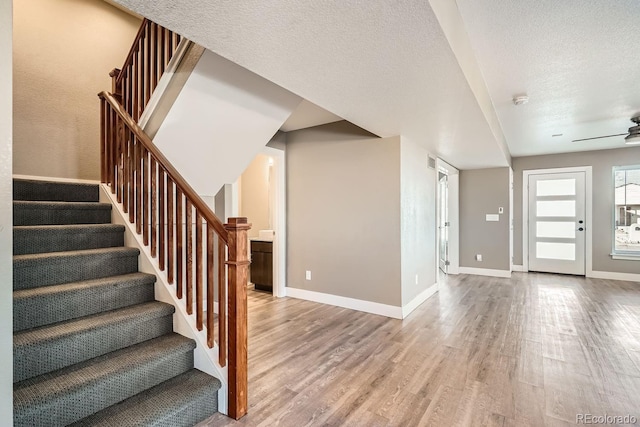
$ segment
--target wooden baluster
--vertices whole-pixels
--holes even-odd
[[[158,80],[157,76],[158,70],[158,43],[157,24],[151,22],[151,28],[152,32],[151,36],[152,40],[152,57],[151,64],[152,68],[151,72],[152,80],[152,90],[155,90]]]
[[[101,99],[100,104],[100,120],[101,126],[100,130],[101,156],[101,182],[104,183],[107,181],[106,174],[107,169],[106,160],[108,157],[108,147],[105,132],[107,127],[105,113],[105,101]]]
[[[106,173],[106,178],[110,181],[112,194],[115,194],[117,190],[116,175],[116,169],[115,159],[116,159],[117,139],[114,137],[116,133],[115,130],[115,120],[111,106],[107,104],[105,100],[105,124],[106,128],[105,130],[108,147],[108,151],[104,154],[107,156],[106,163],[107,170]]]
[[[142,226],[143,228],[143,242],[145,246],[149,246],[149,188],[150,184],[149,167],[149,154],[145,147],[143,148],[142,161],[143,202]]]
[[[151,94],[152,89],[151,88],[152,49],[151,46],[152,37],[151,32],[151,24],[148,20],[145,31],[146,46],[147,44],[146,52],[147,52],[145,64],[146,73],[145,74],[145,92],[146,90],[145,106],[148,104]]]
[[[150,174],[151,178],[151,256],[156,258],[157,252],[157,214],[158,216],[157,207],[157,172],[156,159],[151,155],[151,170]]]
[[[135,162],[136,188],[136,233],[140,235],[142,232],[142,166],[142,145],[140,141],[136,139],[135,150],[135,156],[134,158]]]
[[[129,222],[133,224],[135,220],[135,177],[134,166],[135,168],[134,159],[134,152],[135,148],[134,144],[135,140],[134,139],[135,137],[132,131],[127,128],[128,142],[129,147],[128,152],[128,158],[127,158],[129,166],[128,169],[129,173],[128,180],[128,184],[129,194],[128,198],[129,204],[128,210],[129,218]]]
[[[139,117],[139,88],[140,88],[138,75],[139,73],[139,48],[137,46],[136,50],[133,56],[132,70],[133,76],[133,104],[131,114],[132,118],[137,122]]]
[[[218,245],[218,337],[219,353],[218,358],[220,366],[225,368],[227,359],[227,332],[226,328],[227,312],[227,292],[226,269],[226,265],[225,261],[226,257],[226,246],[223,240],[217,235]]]
[[[173,55],[173,32],[167,29],[166,55],[166,60],[167,64],[169,63]]]
[[[159,49],[160,47],[160,57],[159,66],[160,64],[159,70],[158,79],[160,79],[165,70],[165,50],[166,52],[165,45],[166,41],[165,40],[165,34],[166,32],[164,27],[160,27],[159,30],[160,34],[160,38],[159,40],[160,44]]]
[[[128,101],[126,105],[124,105],[126,110],[129,114],[129,115],[133,116],[133,101],[134,97],[133,86],[133,72],[132,68],[128,68],[126,77],[127,81],[128,91]]]
[[[202,228],[202,218],[199,211],[196,209],[196,325],[199,331],[203,329],[203,297],[204,299],[203,290],[203,267]]]
[[[183,295],[183,255],[184,257],[183,240],[184,236],[183,229],[183,216],[182,207],[183,195],[179,188],[176,188],[176,239],[177,243],[176,248],[177,273],[176,274],[177,278],[176,283],[176,294],[179,299],[182,299]]]
[[[165,206],[166,202],[165,189],[165,171],[163,167],[159,167],[159,196],[158,201],[159,221],[158,228],[159,226],[158,245],[158,253],[159,267],[162,272],[165,268],[165,249],[166,245],[165,236]]]
[[[129,203],[129,198],[128,200],[129,193],[128,188],[129,184],[128,180],[129,176],[129,172],[128,151],[129,146],[128,141],[128,132],[125,131],[123,126],[121,129],[122,122],[120,118],[118,121],[119,136],[120,134],[122,138],[122,161],[123,169],[122,173],[123,177],[123,194],[122,207],[124,213],[128,213]]]
[[[193,313],[192,277],[193,271],[193,245],[192,238],[193,240],[192,229],[192,206],[190,201],[187,197],[186,202],[186,241],[187,245],[186,250],[186,300],[187,312],[190,316]]]
[[[124,166],[122,161],[123,153],[123,146],[124,140],[120,126],[120,122],[115,111],[112,110],[112,126],[113,132],[112,137],[116,148],[114,160],[115,170],[117,177],[118,184],[117,187],[117,197],[118,203],[123,203],[124,184],[123,171]]]
[[[169,284],[174,284],[174,251],[175,247],[174,238],[174,182],[167,176],[167,250],[167,277]]]
[[[231,418],[238,419],[245,415],[247,410],[247,298],[248,268],[250,263],[248,257],[248,241],[247,234],[250,227],[246,218],[229,218],[229,223],[225,225],[228,235],[229,258],[228,262],[229,292],[228,302],[229,314],[229,328],[228,333],[229,337],[228,376],[229,389],[228,402],[228,413]]]
[[[211,225],[207,222],[207,247],[206,252],[207,274],[207,306],[206,304],[207,315],[206,320],[207,344],[209,348],[213,348],[214,344],[214,324],[215,320],[214,305],[214,231]]]

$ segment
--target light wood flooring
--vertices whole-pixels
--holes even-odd
[[[251,291],[249,298],[249,413],[237,423],[219,414],[204,422],[201,426],[439,426],[575,426],[578,413],[640,416],[640,283],[589,279],[560,275],[515,273],[513,279],[498,279],[466,275],[450,276],[440,290],[403,321],[290,298],[276,299],[267,294]]]

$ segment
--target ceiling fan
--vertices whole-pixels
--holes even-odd
[[[640,115],[631,118],[630,120],[636,124],[628,129],[628,133],[616,134],[594,137],[572,140],[572,142],[579,142],[592,140],[606,138],[621,136],[625,136],[625,144],[630,145],[635,145],[640,144]]]

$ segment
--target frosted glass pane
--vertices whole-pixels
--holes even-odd
[[[536,242],[536,258],[546,259],[565,260],[574,261],[576,257],[576,245],[573,243],[560,243],[540,242]]]
[[[563,200],[561,201],[537,201],[537,213],[536,211],[538,217],[575,217],[576,213],[576,204],[575,200]]]
[[[544,238],[575,238],[576,231],[576,227],[574,222],[553,222],[538,221],[536,224],[536,236]]]
[[[537,188],[536,192],[537,196],[551,196],[572,195],[576,194],[576,179],[557,179],[555,180],[541,180],[537,181]]]

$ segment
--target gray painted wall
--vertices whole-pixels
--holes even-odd
[[[459,200],[460,212],[460,237],[460,267],[467,267],[504,270],[510,271],[509,206],[509,168],[492,168],[490,169],[468,170],[460,171],[460,196]],[[504,213],[499,215],[499,222],[486,222],[486,214],[498,214],[498,207],[504,207]],[[475,254],[481,254],[484,259],[480,262],[475,260]]]
[[[428,152],[408,139],[402,137],[400,158],[401,166],[401,230],[402,300],[402,306],[406,305],[422,292],[436,283],[436,171],[427,167]],[[416,274],[418,279],[416,284]]]
[[[12,259],[12,227],[13,223],[12,214],[12,95],[12,1],[0,1],[0,77],[0,133],[0,280],[3,285],[0,289],[0,324],[4,326],[0,330],[0,362],[2,366],[0,373],[0,414],[3,414],[3,425],[12,426],[13,399],[12,395],[13,385],[13,362],[12,327],[13,321],[12,308],[12,274],[13,270]]]
[[[513,162],[514,174],[514,264],[522,266],[522,182],[524,170],[585,166],[593,166],[593,214],[592,235],[593,239],[592,266],[594,271],[599,271],[629,273],[640,273],[640,262],[636,261],[616,260],[611,259],[610,254],[612,249],[613,199],[612,166],[640,165],[640,147],[632,147],[618,149],[514,158]]]
[[[381,139],[347,122],[339,122],[287,133],[286,153],[288,238],[287,243],[287,286],[307,290],[397,306],[401,305],[400,186],[400,137],[394,137]],[[312,281],[305,281],[305,270],[312,270]]]

